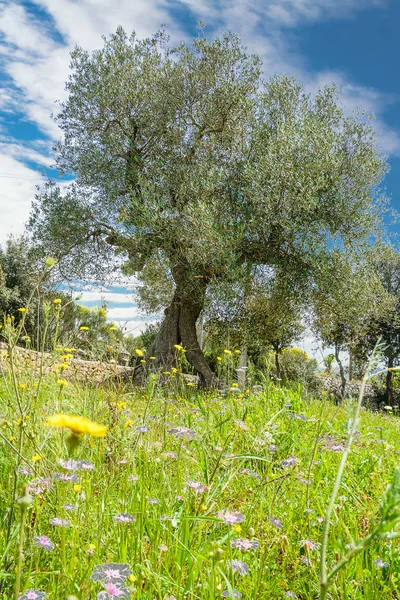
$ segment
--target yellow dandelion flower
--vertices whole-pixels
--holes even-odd
[[[185,352],[185,350],[182,345],[176,344],[175,343],[174,348],[180,352]]]
[[[64,386],[68,386],[69,384],[67,380],[63,379],[58,379],[56,383],[62,387]]]
[[[242,530],[242,528],[240,524],[237,524],[234,528],[235,532],[240,533]]]
[[[125,424],[125,428],[130,428],[133,424],[134,421],[132,419],[128,419],[130,420],[127,420]]]
[[[125,401],[119,401],[117,405],[118,409],[121,410],[125,408],[127,404],[127,402]]]
[[[109,331],[117,331],[118,329],[118,327],[117,327],[113,325],[113,327],[112,325],[109,329]]]
[[[234,352],[236,353],[234,354],[240,355],[241,353],[242,352],[238,349],[237,348]]]
[[[27,312],[27,308],[23,307],[19,307],[21,308],[17,308],[19,309],[17,310],[23,314]]]
[[[58,299],[54,299],[53,302],[55,305],[60,305],[61,303],[61,299],[57,298]]]
[[[128,579],[130,583],[134,583],[137,579],[138,578],[134,575],[133,574],[129,575]]]
[[[217,355],[217,360],[220,361],[222,361],[222,357],[218,356]]]
[[[224,354],[228,355],[228,356],[232,355],[232,351],[228,349],[224,349]]]
[[[193,387],[196,385],[192,382],[188,382],[187,385],[187,387]]]
[[[42,456],[38,454],[32,457],[32,462],[35,463],[42,459]]]
[[[238,384],[239,383],[232,383],[232,387],[235,388],[239,387]]]
[[[139,363],[145,364],[146,362],[147,361],[143,359],[139,361],[141,362]]]
[[[141,349],[137,348],[136,350],[135,348],[135,354],[139,357],[144,357],[144,353]]]
[[[81,326],[79,329],[79,331],[89,331],[89,327],[85,326]]]
[[[164,371],[163,374],[166,375],[171,375],[171,372],[169,371]]]
[[[20,383],[19,386],[18,386],[21,391],[23,391],[27,390],[27,387],[29,387],[25,384]]]
[[[108,427],[104,425],[98,424],[85,417],[75,415],[63,414],[56,414],[48,418],[46,425],[53,427],[61,427],[70,429],[74,435],[87,434],[94,437],[104,438],[107,434]]]
[[[11,436],[9,439],[10,442],[12,442],[16,439],[15,436]]]
[[[73,488],[74,490],[74,492],[79,493],[81,491],[82,487],[82,485],[80,484],[74,484]]]
[[[150,356],[149,359],[153,361],[157,359],[156,358],[155,356]]]

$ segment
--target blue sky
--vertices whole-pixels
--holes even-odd
[[[102,45],[101,36],[111,33],[120,24],[128,31],[135,29],[139,37],[149,35],[164,23],[173,41],[188,40],[196,33],[197,20],[203,20],[206,33],[211,36],[228,29],[238,32],[251,51],[261,54],[265,76],[283,72],[302,80],[312,94],[322,84],[335,82],[340,86],[342,102],[347,112],[360,107],[374,113],[383,153],[387,154],[391,167],[385,186],[394,206],[400,210],[400,79],[397,73],[400,55],[398,43],[398,26],[400,22],[400,0],[69,0],[40,0],[36,1],[0,0],[0,243],[4,243],[8,233],[22,233],[36,185],[48,174],[54,178],[52,148],[60,133],[49,115],[56,110],[55,100],[64,98],[64,83],[68,75],[69,53],[76,43],[90,50]],[[117,295],[111,307],[119,310],[118,319],[137,321],[136,308],[130,300]],[[89,302],[93,305],[101,296],[100,290],[92,290]],[[121,294],[121,290],[111,289],[106,292],[110,302],[112,293]]]

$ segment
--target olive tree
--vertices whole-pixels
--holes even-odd
[[[73,51],[67,93],[56,119],[64,135],[56,149],[56,162],[61,173],[74,175],[75,180],[66,191],[50,183],[37,195],[29,226],[35,240],[56,257],[65,276],[93,277],[124,264],[126,270],[139,276],[146,269],[164,274],[166,268],[174,290],[152,351],[160,364],[169,364],[174,358],[173,344],[183,344],[187,357],[206,384],[211,385],[214,377],[197,341],[196,322],[206,300],[207,290],[214,281],[234,283],[244,268],[262,265],[282,267],[293,280],[311,281],[318,273],[319,265],[335,247],[354,246],[372,234],[380,219],[376,188],[387,166],[376,148],[374,131],[369,121],[343,115],[335,87],[325,87],[311,98],[300,83],[283,76],[263,81],[259,57],[247,54],[236,35],[230,33],[212,40],[196,38],[191,47],[183,43],[173,48],[163,32],[142,41],[120,29],[104,42],[103,48],[90,53],[79,47]]]

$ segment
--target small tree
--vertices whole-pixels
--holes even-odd
[[[346,350],[352,353],[356,348],[359,350],[370,330],[371,324],[383,318],[392,311],[393,300],[384,288],[374,262],[381,249],[368,248],[363,257],[356,257],[339,252],[332,254],[331,259],[325,266],[313,291],[313,329],[324,345],[334,348],[335,358],[338,365],[341,382],[340,396],[343,398],[345,394],[346,382],[345,370],[340,355],[341,351]]]

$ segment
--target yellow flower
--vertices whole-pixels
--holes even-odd
[[[62,387],[65,386],[69,385],[68,381],[67,381],[64,379],[58,379],[56,383]]]
[[[187,385],[189,387],[193,387],[196,385],[192,382],[188,382]]]
[[[164,371],[163,374],[165,375],[169,375],[172,373],[169,371]]]
[[[232,351],[228,349],[224,349],[224,353],[229,356],[232,355]]]
[[[222,361],[222,357],[218,356],[217,355],[217,360],[220,361]]]
[[[150,356],[149,359],[153,361],[157,359],[156,358],[155,356]]]
[[[81,491],[82,487],[82,485],[80,484],[74,484],[73,488],[74,490],[74,492],[79,493]]]
[[[138,357],[144,357],[144,353],[141,349],[137,348],[136,350],[135,348],[135,352]]]
[[[130,583],[134,583],[137,579],[138,578],[134,575],[133,574],[129,575],[128,579]]]
[[[175,343],[174,348],[180,352],[185,352],[185,350],[181,345],[177,344],[176,345]]]
[[[54,299],[53,302],[55,305],[60,305],[61,303],[61,299],[57,298],[58,299]]]
[[[18,307],[18,311],[22,313],[22,314],[27,312],[27,308],[23,307],[19,308]]]
[[[9,439],[10,442],[14,441],[16,439],[15,436],[11,436]]]
[[[109,331],[117,331],[118,329],[118,327],[117,327],[113,325],[113,327],[112,325],[109,329]]]
[[[125,428],[128,428],[132,426],[134,421],[132,419],[128,419],[130,420],[127,420],[125,424]]]
[[[113,350],[113,346],[109,346],[106,348],[107,352],[112,352]]]
[[[232,383],[232,387],[235,388],[237,388],[238,387],[238,383]]]
[[[145,364],[146,362],[147,361],[143,359],[139,361],[141,362],[139,363]]]
[[[108,427],[104,425],[98,424],[85,417],[75,415],[61,414],[56,414],[48,418],[46,425],[53,427],[64,427],[69,429],[76,435],[84,434],[86,433],[93,437],[104,438],[107,434]]]
[[[234,352],[236,353],[234,354],[240,355],[241,353],[242,352],[238,349],[237,348]]]
[[[22,417],[21,419],[20,417],[17,421],[17,425],[20,425],[23,421]]]
[[[41,461],[42,456],[38,454],[32,457],[32,462],[35,463],[39,461],[40,459]]]
[[[127,402],[125,401],[122,401],[118,402],[117,406],[119,410],[122,410],[127,404]]]
[[[242,530],[242,528],[240,524],[237,524],[234,528],[235,532],[240,533]]]
[[[178,369],[174,367],[171,368],[172,373],[177,373],[178,371]]]
[[[88,331],[89,329],[90,328],[86,326],[82,326],[78,329],[81,331]]]
[[[23,391],[27,390],[27,385],[25,384],[20,383],[19,386],[18,386],[21,391]]]

